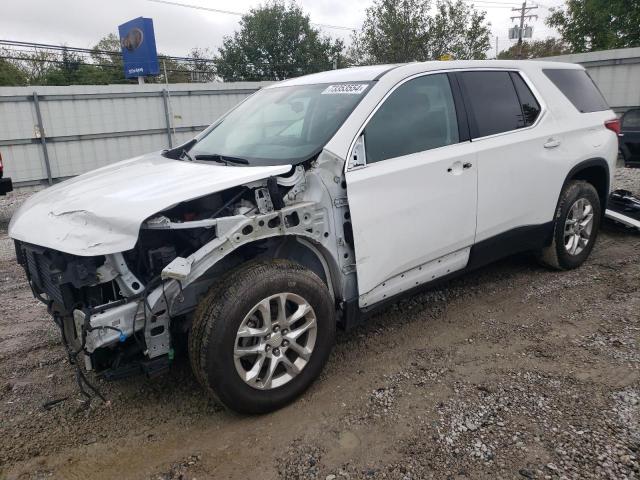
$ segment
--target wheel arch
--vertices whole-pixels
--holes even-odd
[[[272,251],[272,258],[279,258],[294,261],[316,273],[327,286],[331,295],[334,300],[340,297],[339,278],[340,272],[335,261],[331,255],[322,245],[318,244],[307,238],[296,235],[287,235]]]
[[[602,215],[604,215],[606,208],[609,194],[610,184],[610,172],[609,165],[605,159],[599,157],[586,160],[579,163],[572,168],[567,175],[563,184],[561,192],[565,189],[569,182],[576,180],[583,180],[593,185],[599,195]]]
[[[293,234],[277,235],[248,241],[227,252],[224,258],[212,265],[202,277],[216,277],[226,270],[257,259],[285,259],[293,261],[313,271],[327,286],[331,295],[334,300],[342,297],[340,275],[340,270],[334,258],[326,248],[307,237]]]

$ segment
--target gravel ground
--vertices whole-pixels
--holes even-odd
[[[227,412],[205,397],[192,376],[186,359],[178,358],[172,372],[153,381],[138,377],[110,383],[97,382],[111,406],[95,401],[89,410],[80,410],[72,368],[68,364],[56,330],[42,306],[32,298],[20,269],[15,264],[5,229],[12,212],[29,195],[12,193],[0,202],[0,313],[0,478],[142,478],[155,479],[236,478],[345,480],[349,479],[496,478],[525,479],[640,478],[640,234],[606,225],[589,260],[580,270],[553,273],[538,266],[527,256],[516,256],[400,302],[379,313],[360,329],[339,335],[337,347],[322,377],[299,401],[275,413],[262,416],[240,416]],[[640,170],[618,169],[615,185],[640,194]],[[67,397],[47,411],[42,403]]]

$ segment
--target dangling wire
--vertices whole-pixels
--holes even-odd
[[[81,410],[85,410],[89,408],[92,400],[95,396],[99,397],[105,405],[109,406],[110,402],[102,394],[86,377],[78,361],[77,356],[82,352],[88,353],[85,350],[86,335],[87,331],[83,328],[82,341],[81,347],[76,351],[71,347],[65,333],[64,324],[64,320],[56,313],[51,312],[51,305],[49,305],[49,309],[56,323],[60,329],[64,346],[67,352],[69,364],[76,366],[76,380],[79,390],[85,398]],[[67,399],[66,398],[60,399],[45,403],[42,407],[48,408]],[[106,328],[116,330],[122,334],[122,331],[114,327],[97,327],[100,328]],[[92,395],[86,391],[85,386],[94,394]],[[90,328],[89,331],[96,329]]]

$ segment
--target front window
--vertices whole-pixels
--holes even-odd
[[[368,164],[425,151],[460,142],[453,96],[447,74],[435,74],[422,76],[408,81],[397,88],[376,112],[364,130],[366,149],[366,158]]]
[[[369,83],[355,83],[351,84],[321,84],[280,87],[264,89],[252,96],[222,119],[220,123],[196,143],[189,153],[195,159],[209,155],[246,160],[249,165],[259,166],[291,164],[306,160],[320,151],[342,124],[368,90]]]

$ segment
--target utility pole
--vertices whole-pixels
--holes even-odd
[[[522,59],[522,47],[525,19],[538,18],[538,16],[534,14],[529,14],[530,11],[538,8],[538,6],[527,7],[527,2],[525,0],[520,8],[512,8],[512,11],[519,12],[519,16],[512,16],[510,20],[520,20],[518,35],[518,40],[517,59]]]
[[[496,35],[495,39],[496,43],[496,59],[498,59],[499,51],[499,37]]]

